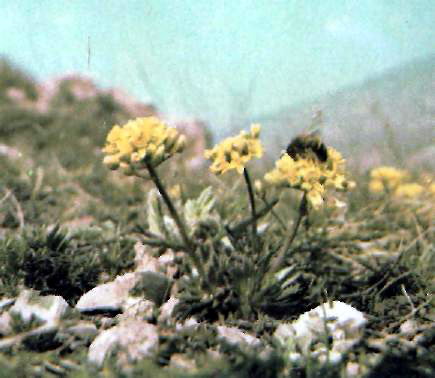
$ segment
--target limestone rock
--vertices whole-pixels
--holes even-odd
[[[218,326],[217,329],[218,335],[218,339],[224,340],[230,344],[235,345],[245,344],[249,346],[259,346],[261,343],[259,339],[242,331],[236,327]]]
[[[3,311],[9,307],[14,304],[15,300],[14,298],[2,298],[4,299],[0,300],[0,311]]]
[[[133,304],[145,298],[153,301],[159,305],[165,301],[169,293],[172,284],[171,280],[161,273],[156,273],[149,270],[144,272],[139,272],[127,273],[117,277],[114,281],[97,286],[82,296],[76,305],[76,309],[84,313],[120,313],[124,311]]]
[[[122,311],[122,307],[129,295],[129,291],[136,285],[138,278],[135,273],[128,273],[117,277],[114,281],[100,285],[92,289],[81,297],[75,307],[81,312],[87,313],[102,312],[113,312],[118,313]]]
[[[90,322],[81,322],[73,326],[67,328],[66,331],[70,334],[83,339],[90,338],[90,339],[94,338],[97,334],[98,332],[97,328],[94,323]]]
[[[343,353],[347,351],[360,340],[365,325],[367,321],[363,314],[351,306],[339,301],[335,301],[330,304],[325,303],[303,314],[293,323],[284,323],[279,325],[274,334],[277,340],[287,349],[289,359],[293,361],[302,361],[304,357],[319,358],[320,363],[328,360],[333,363],[337,363],[341,361]]]
[[[34,319],[35,319],[46,325],[53,325],[58,323],[69,307],[66,301],[62,297],[50,295],[51,296],[40,296],[38,292],[33,290],[23,290],[17,298],[13,306],[10,308],[9,313],[20,317],[25,324],[29,324]]]
[[[174,311],[175,306],[179,303],[179,299],[178,299],[174,297],[170,297],[169,300],[160,307],[160,313],[158,319],[159,323],[160,322],[168,321],[172,316]]]
[[[118,357],[125,358],[130,362],[138,360],[151,355],[155,351],[158,346],[159,341],[157,327],[142,320],[134,319],[129,319],[124,321],[112,328],[104,331],[99,334],[89,347],[88,356],[88,362],[101,366],[108,355],[116,349],[119,349]]]
[[[116,317],[122,320],[129,318],[138,318],[150,321],[154,318],[154,313],[156,308],[156,304],[152,301],[136,297],[130,297],[126,302],[123,307],[123,313]]]
[[[0,315],[0,337],[2,337],[7,336],[12,334],[12,318],[9,312],[4,312],[4,313]]]

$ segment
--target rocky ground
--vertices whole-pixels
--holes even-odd
[[[434,227],[434,202],[429,193],[398,201],[387,195],[375,195],[368,190],[368,174],[355,175],[356,190],[341,198],[344,207],[329,207],[309,217],[277,270],[271,269],[274,258],[293,227],[300,198],[291,194],[282,195],[277,203],[259,202],[259,212],[265,211],[257,226],[261,248],[254,252],[250,247],[248,195],[238,174],[216,179],[205,170],[201,152],[210,143],[205,127],[198,122],[180,122],[180,128],[192,141],[186,154],[163,164],[158,170],[171,196],[188,222],[192,238],[197,242],[202,271],[197,270],[181,244],[176,230],[151,183],[110,172],[102,164],[101,146],[110,127],[135,116],[158,113],[154,107],[139,104],[116,91],[101,91],[87,79],[70,77],[39,85],[5,61],[0,68],[0,376],[31,376],[270,377],[380,377],[384,376],[427,377],[435,376]],[[434,172],[408,171],[415,180],[431,180]],[[265,174],[258,165],[252,172],[256,178]],[[223,236],[229,228],[231,239]]]

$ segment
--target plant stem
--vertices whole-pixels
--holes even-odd
[[[285,224],[279,215],[278,215],[272,208],[271,213],[279,223],[284,230],[286,229],[286,225]],[[265,196],[262,200],[267,206],[269,206],[269,202],[267,200]]]
[[[254,194],[250,177],[247,168],[243,168],[245,169],[243,171],[245,180],[248,190],[249,198],[253,222],[252,223],[252,246],[254,250],[257,250],[258,243],[257,236],[257,223],[256,208]]]
[[[182,221],[168,194],[158,176],[156,171],[153,166],[149,163],[145,161],[146,166],[149,172],[150,176],[152,180],[156,186],[164,201],[172,217],[176,224],[186,248],[196,264],[199,271],[201,271],[202,267],[197,260],[195,254],[195,250],[193,244],[189,238],[187,234],[185,226]]]
[[[250,218],[243,220],[234,226],[232,227],[226,226],[228,227],[228,231],[233,234],[238,233],[242,231],[251,224],[254,220],[254,218],[250,217]],[[256,215],[255,219],[258,219],[268,214],[278,202],[278,198],[274,198],[273,200],[264,207],[259,210]]]
[[[307,214],[307,203],[306,192],[304,192],[299,208],[298,215],[295,226],[294,225],[293,231],[291,235],[287,241],[285,245],[280,251],[276,259],[272,265],[272,271],[276,271],[282,264],[286,254],[294,240],[296,236],[302,220]]]

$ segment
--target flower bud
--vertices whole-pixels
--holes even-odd
[[[165,148],[162,144],[156,151],[153,155],[151,159],[151,164],[155,167],[162,163],[165,159],[166,157],[166,153]]]
[[[252,124],[251,127],[251,137],[254,138],[259,138],[260,131],[261,127],[260,124]]]
[[[257,180],[254,181],[254,189],[256,194],[261,197],[265,194],[264,187],[262,181],[257,179]]]
[[[177,153],[181,153],[184,149],[186,145],[186,138],[184,135],[180,135],[176,141],[174,147],[174,151]]]

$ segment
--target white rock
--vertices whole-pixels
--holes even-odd
[[[0,300],[0,311],[2,311],[6,309],[10,306],[15,302],[15,299],[13,298],[4,298]]]
[[[100,285],[92,289],[81,297],[75,307],[81,312],[120,312],[129,295],[129,291],[136,285],[138,278],[135,273],[127,273],[117,277],[114,281]]]
[[[195,361],[189,358],[185,355],[181,353],[175,353],[171,355],[169,366],[175,369],[180,369],[189,370],[191,371],[196,368],[196,366]]]
[[[185,330],[192,329],[196,328],[199,324],[197,320],[193,317],[191,317],[187,319],[182,323],[176,323],[175,326],[176,330],[179,331]]]
[[[5,312],[0,315],[0,337],[8,336],[12,334],[12,318],[9,312]]]
[[[160,322],[168,321],[172,316],[174,311],[175,306],[179,303],[179,299],[178,299],[174,297],[170,297],[168,301],[163,304],[160,308],[160,313],[158,319],[159,323]]]
[[[134,247],[135,253],[135,257],[134,259],[136,267],[135,270],[138,271],[145,271],[160,272],[161,268],[160,264],[159,259],[152,256],[150,249],[145,246],[140,242],[137,242]]]
[[[89,348],[88,355],[88,361],[98,366],[102,365],[106,357],[113,351],[119,348],[120,353],[125,353],[129,361],[135,361],[151,355],[158,346],[159,339],[156,326],[148,323],[142,320],[134,319],[129,319],[124,321],[112,328],[104,331],[99,334],[92,343]]]
[[[242,331],[235,327],[219,326],[217,327],[218,335],[218,339],[222,339],[230,344],[235,345],[246,344],[250,346],[259,346],[261,342],[259,339]]]
[[[139,318],[149,320],[153,318],[155,307],[156,309],[156,304],[152,301],[137,297],[131,297],[123,304],[123,313],[116,317],[122,320],[128,318]]]
[[[50,325],[57,324],[58,322],[65,313],[69,307],[66,301],[62,297],[50,295],[51,296],[40,296],[38,292],[33,290],[22,290],[16,300],[14,305],[10,308],[9,313],[20,317],[25,324],[29,323],[34,318],[46,325]]]
[[[175,262],[175,253],[171,250],[167,250],[164,254],[160,255],[158,259],[159,263],[164,266],[167,265],[174,264]]]
[[[73,326],[67,328],[66,330],[68,333],[81,338],[92,338],[97,335],[98,331],[97,328],[94,323],[90,322],[81,322]]]
[[[303,314],[294,322],[290,324],[286,323],[280,324],[273,335],[287,348],[289,360],[298,361],[307,356],[318,358],[322,362],[328,361],[336,364],[342,360],[342,354],[351,348],[356,343],[360,340],[365,325],[367,321],[362,313],[351,306],[339,301],[335,301],[331,304],[325,303]]]
[[[415,320],[411,319],[409,319],[407,320],[401,324],[400,329],[400,333],[403,335],[409,336],[412,335],[416,334],[416,333],[418,329],[418,325]]]
[[[105,284],[99,285],[83,295],[76,304],[76,308],[81,312],[122,312],[127,308],[145,298],[150,299],[159,304],[166,299],[171,287],[172,283],[164,274],[150,271],[143,271],[139,272],[127,273],[118,277],[113,281]],[[137,289],[139,293],[134,293],[133,289]]]

